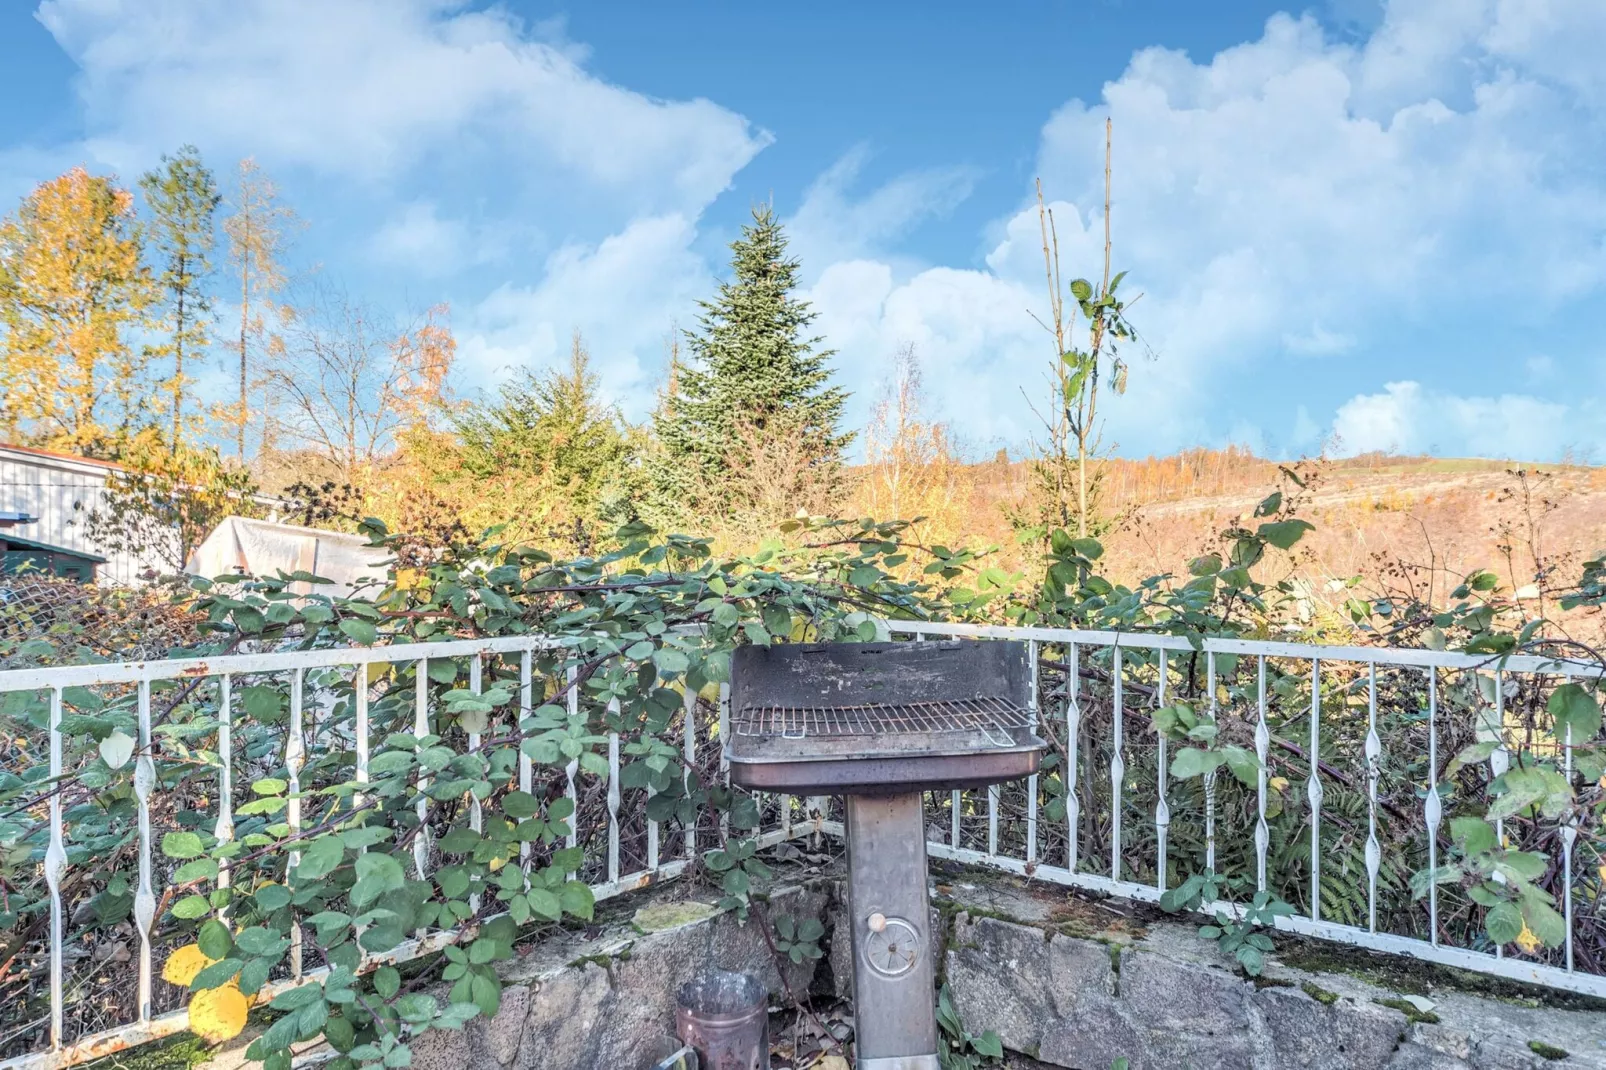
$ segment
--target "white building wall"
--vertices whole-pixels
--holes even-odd
[[[129,585],[140,582],[139,577],[147,571],[165,572],[172,568],[157,558],[145,559],[132,555],[107,553],[88,538],[86,527],[88,514],[101,503],[109,475],[118,469],[113,464],[0,445],[0,510],[25,512],[38,518],[36,522],[10,529],[20,538],[109,558],[98,570],[98,581],[104,584]]]

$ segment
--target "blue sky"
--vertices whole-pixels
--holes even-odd
[[[473,394],[517,366],[557,360],[575,327],[585,332],[610,394],[633,417],[650,406],[673,325],[689,325],[724,266],[725,247],[753,202],[770,199],[789,224],[826,337],[861,422],[897,349],[912,342],[923,364],[928,406],[978,453],[1028,442],[1052,347],[1030,315],[1046,305],[1031,188],[1039,175],[1057,210],[1067,273],[1098,270],[1103,117],[1115,119],[1115,261],[1144,296],[1132,313],[1148,344],[1125,397],[1109,404],[1106,441],[1129,455],[1237,441],[1277,455],[1379,448],[1541,459],[1606,459],[1606,166],[1606,5],[1597,0],[1318,0],[1307,9],[1256,0],[777,5],[457,3],[444,0],[50,0],[0,9],[0,206],[76,162],[130,179],[188,140],[222,173],[254,154],[306,221],[293,262],[400,316],[447,300],[461,347],[460,391]]]

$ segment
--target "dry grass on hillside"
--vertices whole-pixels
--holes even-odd
[[[1388,572],[1413,571],[1424,595],[1444,596],[1445,580],[1483,567],[1495,570],[1510,589],[1524,589],[1544,567],[1558,584],[1577,576],[1580,562],[1606,547],[1606,468],[1372,454],[1344,460],[1304,462],[1300,469],[1312,477],[1309,500],[1300,513],[1317,527],[1299,547],[1298,573],[1319,596],[1331,581],[1362,577],[1364,589]],[[1189,560],[1211,547],[1219,531],[1251,516],[1257,503],[1278,486],[1280,464],[1238,449],[1196,450],[1161,458],[1100,462],[1103,512],[1118,519],[1104,537],[1106,574],[1125,583],[1162,572],[1183,573]],[[952,496],[923,526],[930,541],[997,545],[1004,563],[1013,568],[1033,568],[1028,553],[1014,543],[1005,508],[1024,501],[1030,490],[1029,464],[999,460],[963,466],[947,477]],[[858,471],[868,480],[875,475],[870,465]]]

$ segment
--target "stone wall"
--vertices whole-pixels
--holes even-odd
[[[952,920],[945,962],[946,977],[968,1030],[996,1030],[1006,1047],[1049,1067],[1108,1070],[1117,1057],[1128,1058],[1131,1070],[1289,1070],[1534,1070],[1556,1066],[1606,1068],[1606,1011],[1547,1005],[1545,994],[1382,958],[1383,979],[1368,979],[1367,954],[1325,955],[1354,964],[1346,970],[1305,970],[1272,955],[1259,982],[1249,981],[1197,934],[1197,926],[1168,921],[1134,924],[1129,918],[1102,928],[1087,904],[1035,890],[1010,890],[993,882],[949,888]],[[1463,989],[1480,987],[1504,989],[1499,997]],[[1591,1001],[1550,997],[1554,1003],[1586,1004]],[[1311,942],[1298,941],[1293,958]]]
[[[1355,954],[1343,969],[1300,967],[1297,952],[1332,948],[1303,941],[1271,959],[1259,984],[1244,979],[1186,924],[1141,915],[1131,904],[1079,900],[1060,889],[981,874],[949,873],[936,884],[934,930],[946,936],[942,967],[968,1030],[998,1032],[1018,1067],[1105,1070],[1123,1056],[1134,1070],[1534,1070],[1559,1066],[1606,1069],[1606,1011],[1509,985],[1496,995],[1466,990],[1467,980],[1381,958],[1388,976],[1371,976]],[[672,1039],[675,992],[685,980],[714,967],[756,973],[783,1006],[785,989],[762,933],[671,885],[611,905],[617,916],[584,934],[565,930],[506,964],[502,1010],[491,1020],[475,1020],[461,1033],[432,1032],[414,1042],[413,1070],[645,1070],[679,1046]],[[787,964],[792,990],[848,994],[850,962],[837,885],[824,879],[772,893],[771,913],[818,918],[826,925],[830,954],[819,963]],[[249,1038],[241,1037],[210,1069],[231,1070]]]

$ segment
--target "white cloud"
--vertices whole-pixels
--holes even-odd
[[[434,202],[418,201],[407,205],[400,214],[386,221],[373,237],[370,250],[373,257],[388,266],[404,268],[427,277],[444,277],[471,265],[491,262],[503,254],[505,245],[500,231],[491,228],[470,226],[462,220],[442,218]]]
[[[1354,347],[1355,341],[1352,335],[1330,331],[1320,324],[1315,324],[1307,332],[1295,334],[1285,334],[1282,340],[1285,347],[1291,352],[1302,355],[1326,356],[1344,352]]]
[[[1594,456],[1604,441],[1596,419],[1563,405],[1526,395],[1464,396],[1434,392],[1413,381],[1387,382],[1382,393],[1355,396],[1339,407],[1333,426],[1339,453],[1350,455],[1380,450],[1407,453],[1429,452],[1465,456],[1523,460],[1556,458],[1568,454],[1582,458]]]
[[[975,176],[969,168],[942,168],[911,172],[897,176],[859,199],[852,199],[850,191],[869,158],[869,149],[861,145],[841,158],[814,181],[806,191],[801,206],[787,222],[793,252],[800,256],[806,271],[835,261],[886,253],[886,247],[928,218],[944,216],[971,194]]]
[[[193,140],[209,150],[264,156],[270,160],[364,180],[391,178],[423,162],[455,167],[457,153],[492,153],[503,169],[580,180],[640,211],[695,210],[708,203],[771,138],[738,115],[707,100],[661,101],[601,81],[582,69],[583,52],[534,38],[520,21],[500,8],[473,11],[452,0],[208,0],[44,0],[37,15],[80,68],[79,86],[92,142],[104,160],[146,162],[151,149]]]
[[[1602,40],[1606,6],[1591,0],[1391,0],[1375,33],[1358,46],[1328,38],[1313,17],[1272,16],[1261,37],[1197,63],[1179,51],[1141,50],[1095,106],[1071,100],[1044,126],[1038,164],[1046,193],[1070,201],[1056,212],[1066,276],[1097,273],[1102,255],[1104,117],[1114,117],[1114,266],[1131,270],[1128,292],[1145,293],[1132,314],[1156,360],[1135,360],[1129,397],[1108,406],[1110,438],[1133,450],[1164,450],[1221,437],[1248,410],[1265,429],[1283,425],[1293,404],[1333,411],[1277,363],[1291,352],[1318,362],[1342,355],[1348,374],[1390,374],[1392,336],[1404,328],[1490,316],[1540,329],[1606,285],[1606,123],[1600,122],[1602,66],[1589,57]],[[926,382],[949,416],[963,422],[977,398],[972,383],[947,371],[989,361],[996,376],[1018,382],[1042,343],[1007,320],[1046,306],[1036,208],[1028,202],[997,226],[997,244],[965,294],[930,286],[919,271],[897,270],[877,331],[860,326],[843,350],[848,365],[891,351],[894,337],[933,332],[948,339]],[[1024,404],[992,392],[985,427],[1027,425]],[[1410,372],[1420,378],[1429,363],[1464,377],[1469,353],[1421,353]],[[1511,426],[1500,440],[1535,450],[1566,437],[1558,430],[1526,440]],[[986,326],[969,332],[933,330],[963,317]],[[1009,312],[986,295],[1011,293]],[[1532,412],[1504,398],[1502,412]],[[818,300],[838,320],[828,290]],[[1490,351],[1485,368],[1509,360]]]
[[[567,351],[573,329],[583,333],[606,395],[638,419],[650,405],[653,389],[665,370],[664,346],[668,330],[714,285],[703,260],[689,248],[696,232],[691,220],[680,215],[640,218],[623,231],[594,245],[567,244],[548,259],[541,281],[533,286],[503,285],[465,313],[457,323],[462,364],[470,381],[484,384],[504,376],[512,368],[549,365]]]

